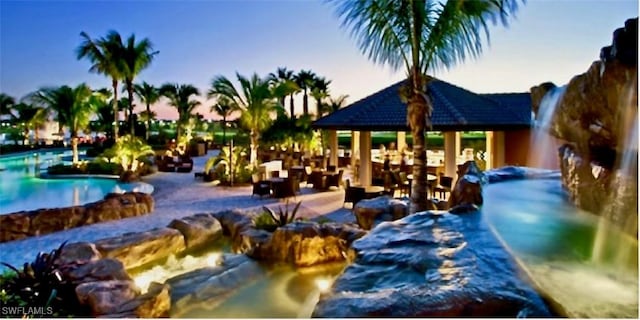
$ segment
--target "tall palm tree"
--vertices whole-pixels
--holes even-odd
[[[128,37],[126,42],[123,46],[122,51],[121,68],[129,100],[129,118],[131,135],[135,137],[135,126],[133,114],[133,102],[134,90],[135,90],[133,82],[136,76],[143,70],[149,66],[159,51],[153,51],[153,46],[150,40],[146,38],[142,39],[140,42],[136,42],[135,34]]]
[[[140,100],[146,104],[146,109],[145,122],[146,132],[145,137],[148,142],[149,136],[150,126],[150,122],[153,117],[151,117],[152,113],[150,109],[150,105],[155,103],[159,100],[160,96],[159,90],[152,85],[148,84],[146,81],[141,84],[134,84],[134,92]]]
[[[201,103],[196,100],[192,100],[192,97],[197,96],[200,94],[199,90],[194,86],[187,84],[180,85],[172,83],[166,83],[159,88],[160,95],[168,98],[171,106],[175,107],[178,113],[177,129],[176,131],[178,140],[182,139],[182,130],[184,125],[188,124],[189,120],[193,115],[194,109]]]
[[[119,134],[118,125],[118,83],[125,78],[122,70],[122,41],[120,35],[114,31],[110,31],[107,36],[96,40],[91,39],[89,35],[85,32],[80,32],[83,42],[76,49],[77,59],[87,58],[92,64],[88,71],[105,75],[112,79],[113,97],[112,101],[114,114],[113,129],[114,138],[117,139]]]
[[[323,77],[314,77],[311,88],[311,95],[316,101],[316,106],[317,108],[316,113],[316,117],[320,117],[323,106],[322,100],[329,96],[329,89],[328,87],[332,80],[327,80]]]
[[[239,92],[230,80],[223,76],[218,76],[213,79],[211,87],[208,93],[210,97],[225,97],[230,100],[235,107],[241,110],[240,124],[250,132],[250,162],[255,168],[257,165],[257,150],[261,134],[264,130],[268,128],[272,121],[272,117],[278,109],[279,105],[274,96],[270,88],[268,79],[261,79],[255,72],[250,79],[236,73],[237,78],[240,85],[240,90]]]
[[[475,57],[481,53],[483,34],[488,38],[488,22],[496,22],[496,16],[505,26],[509,15],[517,10],[517,0],[493,0],[479,1],[457,0],[404,0],[398,1],[378,0],[345,1],[329,0],[336,7],[336,12],[342,21],[342,26],[351,30],[351,34],[355,37],[362,52],[367,55],[373,62],[388,65],[395,69],[403,67],[407,75],[407,80],[400,93],[401,97],[408,105],[407,120],[412,132],[414,144],[413,149],[414,153],[413,180],[411,199],[411,212],[423,211],[427,209],[426,189],[426,128],[431,126],[431,114],[433,108],[427,85],[431,78],[426,74],[442,67],[448,68],[470,56]]]
[[[4,93],[0,93],[0,116],[3,115],[9,115],[11,114],[11,110],[15,104],[16,103],[14,98]]]
[[[67,127],[70,131],[73,154],[73,164],[77,166],[78,160],[78,132],[88,127],[90,121],[90,117],[93,115],[95,102],[92,90],[86,84],[82,84],[74,88],[67,86],[48,88],[44,88],[31,95],[31,99],[44,105],[50,110],[54,112],[57,120],[61,125]]]
[[[294,100],[293,99],[295,93],[299,92],[300,88],[296,83],[293,71],[286,69],[286,67],[278,68],[276,73],[269,73],[269,81],[277,88],[273,90],[275,94],[280,101],[281,106],[285,108],[285,100],[288,95],[290,99],[289,101],[290,117],[295,118]]]
[[[236,107],[232,100],[225,96],[220,96],[218,99],[216,104],[212,106],[210,111],[215,113],[222,117],[223,142],[223,145],[226,145],[226,137],[227,117],[231,115],[232,112],[236,110]]]
[[[303,92],[303,115],[309,115],[308,102],[308,91],[313,85],[316,75],[312,71],[308,70],[302,70],[294,76],[295,81],[298,86]]]

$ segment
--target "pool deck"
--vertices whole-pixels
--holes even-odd
[[[203,170],[204,164],[211,154],[194,158],[194,165],[192,173],[157,172],[141,180],[154,186],[155,209],[151,214],[143,216],[95,224],[54,233],[0,244],[0,261],[19,267],[25,262],[33,261],[38,252],[48,252],[56,248],[63,242],[95,241],[99,239],[116,236],[129,232],[145,231],[154,228],[166,226],[174,219],[198,213],[207,213],[233,209],[253,210],[258,211],[264,206],[275,208],[285,205],[284,201],[267,197],[261,199],[257,196],[251,197],[252,186],[228,187],[216,186],[212,183],[193,178],[195,173]],[[289,203],[303,201],[297,216],[311,219],[321,216],[340,222],[351,222],[355,221],[350,209],[343,208],[344,190],[317,192],[310,188],[301,187],[301,193]],[[0,270],[6,269],[0,265]]]

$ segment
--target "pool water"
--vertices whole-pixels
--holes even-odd
[[[496,183],[486,186],[483,192],[484,197],[483,214],[498,236],[520,262],[542,294],[571,317],[586,317],[607,318],[627,317],[636,318],[638,314],[638,239],[605,223],[595,215],[579,210],[568,201],[559,179],[529,179]],[[607,234],[607,242],[596,241],[598,234]]]
[[[62,162],[63,157],[67,157],[72,153],[68,152],[46,152],[0,158],[0,214],[48,208],[75,206],[97,201],[103,199],[105,195],[111,192],[138,191],[149,192],[149,185],[138,183],[120,183],[114,179],[92,178],[93,177],[74,179],[39,179],[39,171],[46,171],[47,166]]]

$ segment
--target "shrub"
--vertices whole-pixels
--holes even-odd
[[[59,316],[78,315],[78,302],[75,293],[75,289],[71,282],[64,279],[62,274],[55,263],[66,243],[66,242],[58,248],[48,253],[39,253],[34,261],[30,263],[25,263],[21,270],[9,264],[3,262],[2,264],[10,269],[11,271],[2,275],[0,282],[2,290],[0,294],[0,299],[3,306],[12,307],[25,307],[42,308],[40,310],[50,316]]]
[[[257,229],[260,229],[265,230],[271,232],[275,231],[278,227],[278,226],[274,221],[270,213],[265,211],[258,215],[253,219],[254,224]]]
[[[263,210],[268,213],[274,222],[278,226],[284,226],[294,221],[298,210],[302,202],[298,202],[291,212],[289,212],[288,203],[288,199],[285,204],[284,209],[280,206],[277,213],[271,209],[267,207],[263,206]]]

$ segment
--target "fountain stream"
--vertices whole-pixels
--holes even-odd
[[[555,114],[556,108],[564,95],[567,85],[559,87],[555,87],[548,92],[541,101],[539,110],[535,120],[535,128],[532,137],[531,145],[532,147],[529,156],[529,166],[538,168],[557,169],[557,153],[554,151],[558,146],[554,137],[549,134],[553,118]]]

